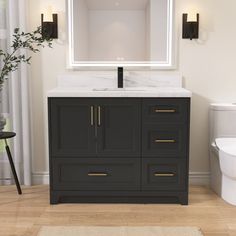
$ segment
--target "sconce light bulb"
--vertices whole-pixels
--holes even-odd
[[[46,10],[43,14],[44,14],[44,22],[53,22],[53,13],[52,6],[48,6]]]
[[[189,12],[191,13],[188,13],[187,20],[187,22],[197,22],[197,13],[193,12]]]

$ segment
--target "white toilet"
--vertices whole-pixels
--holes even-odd
[[[211,186],[213,190],[227,202],[231,204],[236,205],[236,104],[211,104],[210,109],[210,155],[211,177]]]

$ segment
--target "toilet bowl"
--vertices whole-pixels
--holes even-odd
[[[236,205],[236,138],[217,138],[215,141],[216,145],[219,150],[219,159],[220,169],[222,173],[222,186],[221,195],[224,200],[231,204]]]
[[[221,197],[227,202],[233,205],[236,205],[236,121],[236,104],[232,103],[228,104],[211,104],[210,109],[209,125],[210,127],[210,156],[211,178],[211,188]]]

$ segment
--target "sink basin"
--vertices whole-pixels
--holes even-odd
[[[146,91],[144,89],[132,88],[94,88],[93,91]]]

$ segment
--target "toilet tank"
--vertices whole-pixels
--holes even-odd
[[[229,103],[225,104],[221,103],[210,104],[210,110],[209,119],[210,125],[209,123],[210,129],[210,144],[214,142],[215,138],[226,137],[236,137],[236,103]]]

